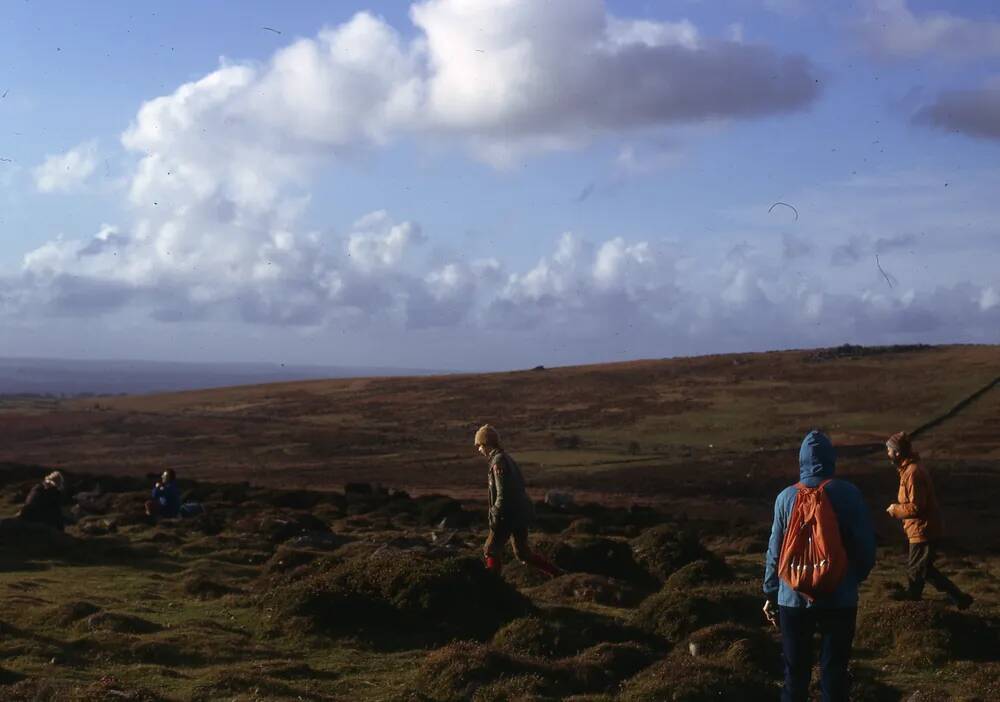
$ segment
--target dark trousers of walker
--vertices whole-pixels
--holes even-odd
[[[926,582],[928,582],[938,590],[946,595],[953,601],[961,599],[962,593],[960,589],[934,566],[933,562],[937,551],[931,542],[909,543],[908,570],[908,597],[915,599],[920,599]]]
[[[814,634],[818,632],[820,637],[820,657],[822,698],[824,702],[846,702],[849,698],[850,683],[848,669],[855,630],[857,608],[805,608],[780,606],[779,612],[784,668],[784,686],[781,698],[782,702],[806,702],[809,698],[809,687],[814,657]]]

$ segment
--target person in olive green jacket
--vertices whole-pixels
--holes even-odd
[[[488,484],[489,494],[489,533],[484,548],[486,568],[499,575],[502,568],[502,555],[505,542],[510,541],[517,559],[542,571],[551,577],[561,575],[562,571],[540,555],[531,550],[528,543],[528,530],[533,514],[533,508],[526,491],[523,476],[517,462],[501,448],[499,432],[487,423],[476,432],[474,440],[475,447],[489,462]]]
[[[889,515],[902,521],[903,528],[909,542],[907,599],[921,599],[925,582],[929,582],[937,589],[946,594],[950,601],[961,609],[967,609],[974,599],[962,591],[934,566],[936,545],[944,533],[940,510],[929,473],[920,464],[920,456],[914,451],[910,436],[904,432],[897,432],[886,441],[887,455],[899,474],[898,502],[891,504],[886,510]]]

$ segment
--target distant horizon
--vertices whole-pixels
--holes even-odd
[[[35,356],[10,356],[0,355],[0,364],[7,361],[18,362],[29,362],[34,361],[76,363],[133,363],[185,365],[248,367],[259,366],[282,368],[310,369],[308,368],[324,369],[383,368],[387,370],[409,370],[421,372],[449,372],[442,369],[426,368],[412,368],[400,366],[366,366],[346,364],[287,363],[278,361],[262,360],[193,360],[189,359],[132,357],[84,357],[39,355]]]
[[[558,368],[718,356],[831,350],[847,347],[856,347],[866,349],[923,346],[931,348],[966,346],[1000,346],[1000,342],[996,343],[961,342],[894,344],[861,344],[850,342],[819,346],[795,346],[754,350],[732,350],[658,356],[640,356],[615,359],[600,359],[586,360],[578,363],[556,364],[539,363],[533,366],[488,368],[480,369],[413,368],[402,366],[373,366],[338,364],[285,363],[267,360],[188,360],[145,358],[86,358],[59,356],[0,356],[0,365],[6,362],[29,362],[33,361],[75,363],[124,363],[201,366],[283,368],[296,370],[365,370],[410,371],[421,374],[456,374],[499,373],[534,369],[540,366],[546,368]]]

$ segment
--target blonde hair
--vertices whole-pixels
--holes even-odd
[[[44,482],[51,484],[59,490],[63,491],[65,486],[64,475],[59,471],[54,471],[45,476]]]

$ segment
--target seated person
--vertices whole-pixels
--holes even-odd
[[[61,472],[55,471],[46,476],[42,482],[32,488],[17,516],[23,520],[31,522],[45,524],[60,531],[64,531],[65,521],[62,509],[63,498],[62,494],[65,486],[64,478]]]
[[[146,514],[151,517],[174,518],[178,517],[181,504],[181,494],[176,482],[175,470],[167,468],[161,475],[161,479],[152,490],[152,499],[145,503]]]

